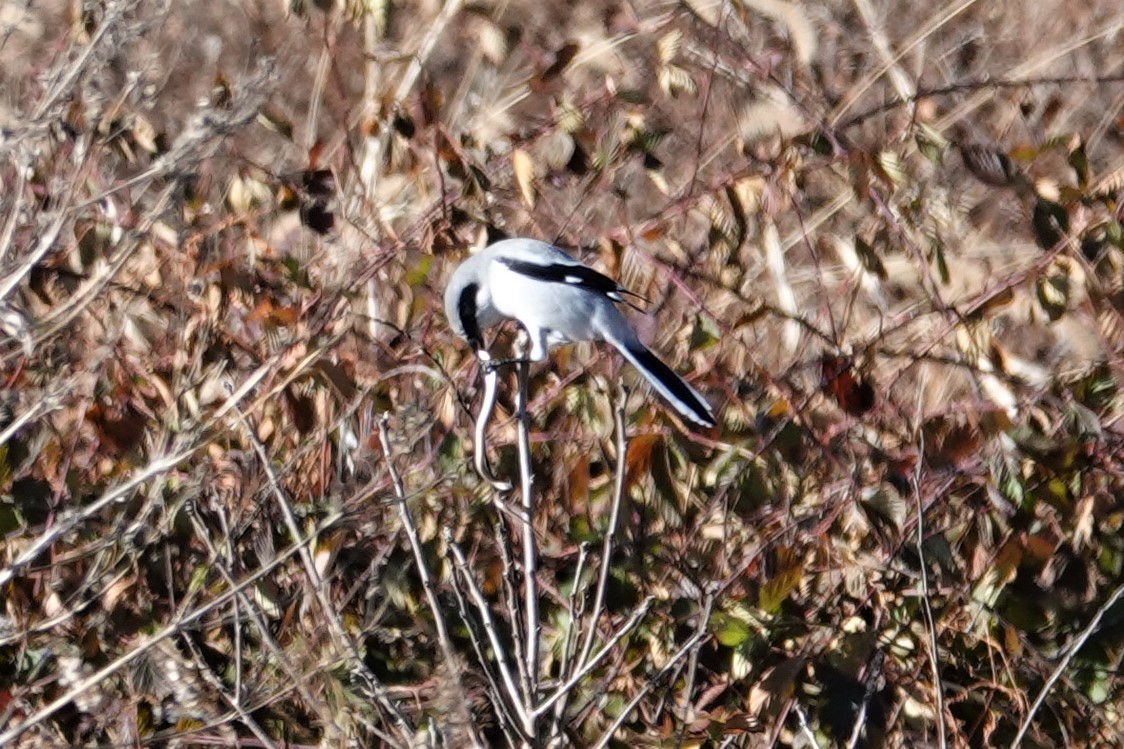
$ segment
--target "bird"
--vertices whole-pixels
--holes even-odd
[[[584,264],[551,243],[528,238],[512,238],[496,242],[465,259],[453,272],[444,291],[445,314],[453,331],[488,360],[483,331],[510,319],[519,323],[529,336],[530,348],[527,358],[534,363],[546,360],[548,350],[556,345],[584,341],[604,341],[611,345],[646,378],[653,388],[682,416],[702,427],[715,426],[713,411],[703,396],[658,358],[640,340],[617,304],[632,304],[626,297],[642,298],[605,275]]]

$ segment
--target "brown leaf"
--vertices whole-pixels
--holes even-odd
[[[316,410],[311,398],[306,395],[295,392],[291,387],[285,390],[286,401],[294,426],[300,434],[307,434],[316,426]]]
[[[588,453],[582,452],[569,461],[568,482],[570,509],[582,507],[587,501],[590,483],[590,457]]]
[[[546,83],[559,76],[572,61],[581,47],[577,42],[568,42],[561,47],[555,54],[554,59],[550,65],[541,73],[538,79],[540,83]]]
[[[821,385],[847,413],[853,416],[860,416],[871,410],[876,402],[876,395],[873,387],[858,374],[850,358],[826,352],[821,360]]]
[[[744,733],[757,733],[764,730],[764,726],[762,722],[748,713],[744,712],[736,712],[723,722],[723,735],[739,734]]]
[[[638,435],[630,440],[627,450],[626,463],[626,490],[643,475],[651,471],[655,448],[662,442],[662,435],[651,433]]]
[[[123,455],[138,445],[143,437],[145,430],[145,417],[128,399],[126,394],[118,392],[113,396],[113,402],[107,404],[95,403],[87,409],[86,418],[94,425],[100,443],[116,456]]]
[[[966,167],[972,175],[985,184],[997,187],[1010,187],[1018,183],[1022,178],[1022,172],[1007,154],[994,147],[976,144],[960,145],[960,153]]]
[[[779,611],[781,606],[791,593],[799,587],[802,577],[803,568],[801,559],[791,548],[784,546],[778,546],[773,555],[772,573],[769,580],[762,585],[759,595],[759,606],[768,613],[775,613]]]
[[[961,413],[957,415],[939,415],[926,420],[922,426],[926,456],[935,466],[948,465],[956,467],[961,466],[978,451],[981,441],[981,435],[978,426]]]
[[[778,714],[781,708],[794,694],[797,679],[803,670],[806,662],[804,657],[792,657],[765,671],[762,677],[752,688],[746,703],[748,715],[760,718],[772,717]]]
[[[308,162],[310,170],[314,170],[317,168],[319,161],[324,149],[324,144],[322,140],[318,139],[309,150],[308,155]]]

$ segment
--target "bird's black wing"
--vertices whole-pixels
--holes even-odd
[[[626,294],[647,301],[640,295],[626,289],[607,276],[587,266],[580,264],[553,263],[545,264],[530,262],[504,257],[495,260],[512,271],[537,280],[574,286],[602,294],[616,301],[628,303],[622,295]]]

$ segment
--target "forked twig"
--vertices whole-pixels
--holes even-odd
[[[236,404],[231,409],[239,421],[259,460],[290,535],[298,543],[298,554],[313,594],[327,623],[331,638],[342,656],[346,657],[353,676],[362,680],[372,691],[382,707],[393,717],[400,728],[406,724],[404,717],[390,698],[385,687],[375,674],[367,667],[354,643],[347,633],[336,609],[330,599],[322,577],[317,569],[310,547],[316,540],[316,534],[304,535],[297,523],[291,503],[282,487],[264,446],[245,415]]]
[[[635,609],[630,617],[622,626],[583,667],[574,674],[555,690],[551,696],[535,707],[533,711],[535,715],[539,715],[550,709],[556,702],[569,694],[574,687],[608,655],[617,644],[642,621],[651,608],[655,597],[649,596]],[[641,690],[642,695],[646,690]]]
[[[579,554],[573,578],[572,588],[567,598],[567,606],[569,618],[563,643],[562,652],[559,662],[564,673],[570,670],[571,659],[580,634],[580,620],[584,607],[579,605],[579,601],[585,599],[579,597],[581,582],[588,559],[589,549],[588,543],[584,542],[579,545]],[[563,699],[556,702],[550,735],[554,736],[559,734],[562,718],[565,712],[567,700]]]
[[[380,417],[378,427],[383,455],[395,494],[400,518],[411,548],[422,584],[428,605],[432,613],[438,638],[448,669],[453,678],[457,691],[464,695],[463,676],[460,661],[453,646],[445,624],[443,612],[438,602],[435,587],[421,547],[419,535],[406,501],[405,488],[401,477],[392,461],[388,426],[389,414],[385,413]],[[475,735],[475,727],[468,721],[465,726]],[[474,735],[477,745],[482,745],[479,738]]]
[[[470,570],[462,549],[455,543],[449,530],[445,529],[445,541],[453,557],[455,568],[465,582],[474,605],[480,616],[493,651],[495,662],[512,708],[520,720],[520,730],[530,722],[527,711],[507,660],[506,650],[500,640],[497,628],[490,611],[489,605]]]
[[[598,628],[598,621],[602,613],[610,569],[611,554],[615,535],[619,521],[620,509],[623,499],[627,469],[627,455],[628,441],[625,417],[625,411],[629,390],[622,385],[614,413],[616,437],[617,461],[609,523],[603,542],[598,583],[594,599],[594,603],[581,653],[575,664],[577,669],[581,669],[589,659]]]
[[[179,634],[211,612],[221,608],[275,571],[290,558],[297,555],[304,546],[304,542],[298,541],[278,553],[271,564],[249,575],[232,588],[223,592],[195,609],[183,614],[166,626],[148,637],[144,642],[123,654],[93,673],[77,682],[57,698],[26,718],[20,723],[0,732],[0,746],[4,746],[25,732],[38,725],[110,676],[155,648],[164,640]],[[391,712],[406,746],[406,741],[414,733],[400,712],[395,708]]]
[[[679,650],[669,658],[668,662],[646,681],[629,702],[606,729],[594,747],[600,749],[606,746],[616,732],[640,702],[666,674],[678,667],[679,662],[690,653],[693,649],[707,634],[709,617],[702,617],[695,632]],[[708,593],[709,599],[703,610],[710,611],[714,591]]]
[[[478,663],[486,678],[488,693],[496,709],[496,715],[500,727],[511,746],[517,746],[521,727],[517,723],[513,709],[504,698],[501,685],[497,679],[496,669],[483,644],[478,625],[470,615],[468,604],[462,591],[459,575],[452,575],[452,588],[457,605],[459,615],[468,633]],[[451,539],[451,533],[447,532],[446,539]]]

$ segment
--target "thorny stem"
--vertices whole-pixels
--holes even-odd
[[[528,399],[529,362],[525,360],[518,365],[518,390],[517,401],[518,423],[518,444],[521,480],[522,511],[521,515],[524,576],[525,660],[523,667],[526,681],[529,685],[529,698],[523,727],[526,735],[534,741],[537,735],[536,724],[537,712],[535,708],[538,688],[539,629],[537,574],[537,552],[534,531],[533,475],[530,451]]]

